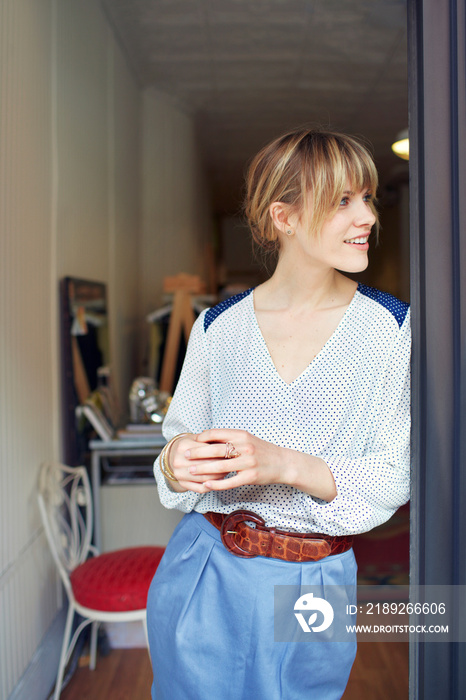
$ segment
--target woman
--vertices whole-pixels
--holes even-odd
[[[377,221],[374,203],[378,177],[370,154],[360,142],[346,135],[316,130],[298,130],[275,140],[256,156],[248,173],[246,211],[255,242],[279,257],[271,279],[202,313],[193,328],[183,370],[164,425],[164,434],[170,441],[154,467],[162,504],[187,513],[173,535],[149,592],[148,625],[154,673],[153,698],[183,700],[305,700],[335,700],[343,694],[355,655],[356,642],[304,643],[274,641],[274,590],[283,585],[356,586],[356,569],[350,537],[385,522],[409,497],[409,378],[410,334],[408,305],[383,292],[355,283],[341,272],[357,273],[367,267],[370,235]]]

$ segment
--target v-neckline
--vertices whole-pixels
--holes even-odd
[[[350,310],[354,304],[360,289],[360,283],[358,283],[355,291],[350,301],[339,322],[332,333],[319,351],[310,361],[300,373],[292,381],[288,382],[284,379],[278,370],[273,360],[257,319],[255,308],[254,298],[255,288],[253,288],[250,297],[251,310],[254,322],[256,332],[264,349],[267,356],[269,365],[274,375],[286,386],[290,387],[296,383],[312,368],[313,368],[324,352],[328,351],[328,346],[331,345],[335,337],[340,331]]]

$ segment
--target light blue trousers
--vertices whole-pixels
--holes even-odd
[[[341,642],[303,643],[274,641],[274,585],[356,585],[356,565],[352,550],[314,562],[300,564],[261,557],[245,559],[234,556],[224,548],[218,531],[199,513],[190,513],[184,517],[172,536],[149,590],[147,609],[150,650],[154,675],[152,700],[339,700],[344,692],[356,652],[356,642]]]

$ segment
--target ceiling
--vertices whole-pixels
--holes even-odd
[[[400,161],[391,153],[390,145],[397,132],[406,127],[408,117],[407,94],[406,0],[101,0],[141,87],[152,86],[172,96],[180,107],[192,114],[196,121],[203,155],[212,186],[215,210],[220,214],[237,211],[246,163],[263,144],[289,128],[315,122],[367,137],[372,144],[382,181],[387,182],[400,167]]]

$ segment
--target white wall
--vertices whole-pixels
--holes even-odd
[[[52,317],[51,297],[56,291],[51,230],[51,61],[52,17],[50,0],[3,0],[0,5],[0,67],[1,72],[0,167],[0,465],[0,697],[6,698],[27,664],[40,640],[55,614],[59,602],[51,560],[46,547],[35,500],[36,470],[40,461],[57,455],[56,402],[57,379],[52,362],[57,359],[55,321]]]
[[[140,328],[147,329],[142,316],[159,303],[163,276],[181,271],[204,273],[204,244],[211,230],[209,203],[192,120],[164,96],[150,91],[142,96],[96,0],[0,0],[0,329],[0,533],[0,698],[8,697],[19,680],[60,607],[61,592],[44,539],[36,502],[36,481],[40,462],[61,458],[58,281],[67,274],[108,284],[112,364],[121,400],[125,401],[130,381],[139,370]],[[129,539],[152,527],[150,503],[144,493],[146,519],[137,520]],[[110,507],[104,526],[112,533],[114,510]],[[129,499],[138,515],[137,488]],[[135,518],[130,509],[126,515],[129,523]]]
[[[109,189],[109,208],[110,212],[109,229],[110,236],[109,265],[109,305],[113,311],[110,332],[111,354],[116,371],[116,386],[121,405],[125,402],[132,381],[139,372],[138,361],[138,348],[140,344],[137,333],[139,313],[139,256],[140,248],[141,146],[142,126],[141,93],[136,86],[121,54],[112,42],[109,54],[110,79],[114,87],[109,92],[112,138],[109,143],[110,171],[113,176]]]
[[[107,283],[110,318],[110,353],[117,392],[121,401],[127,396],[129,385],[137,370],[136,329],[138,286],[141,106],[141,95],[115,42],[96,0],[58,2],[56,80],[57,215],[57,274],[59,278],[68,275]]]
[[[151,88],[144,92],[143,107],[143,131],[144,135],[141,264],[141,313],[145,315],[161,304],[163,277],[183,272],[200,274],[207,282],[206,257],[206,245],[212,234],[212,220],[208,190],[197,145],[196,136],[193,120],[176,105],[170,97]]]
[[[140,132],[141,97],[96,0],[0,0],[0,329],[0,384],[1,388],[0,429],[0,698],[7,698],[27,666],[62,602],[61,593],[45,542],[36,504],[36,479],[40,462],[60,458],[60,415],[58,317],[58,281],[64,274],[104,281],[109,285],[111,337],[115,370],[124,387],[135,370],[137,302],[138,297]]]
[[[101,488],[102,528],[102,551],[110,551],[119,547],[141,546],[146,545],[166,546],[176,526],[183,516],[181,512],[173,509],[168,510],[161,505],[154,480],[152,484],[118,485],[106,485]]]

